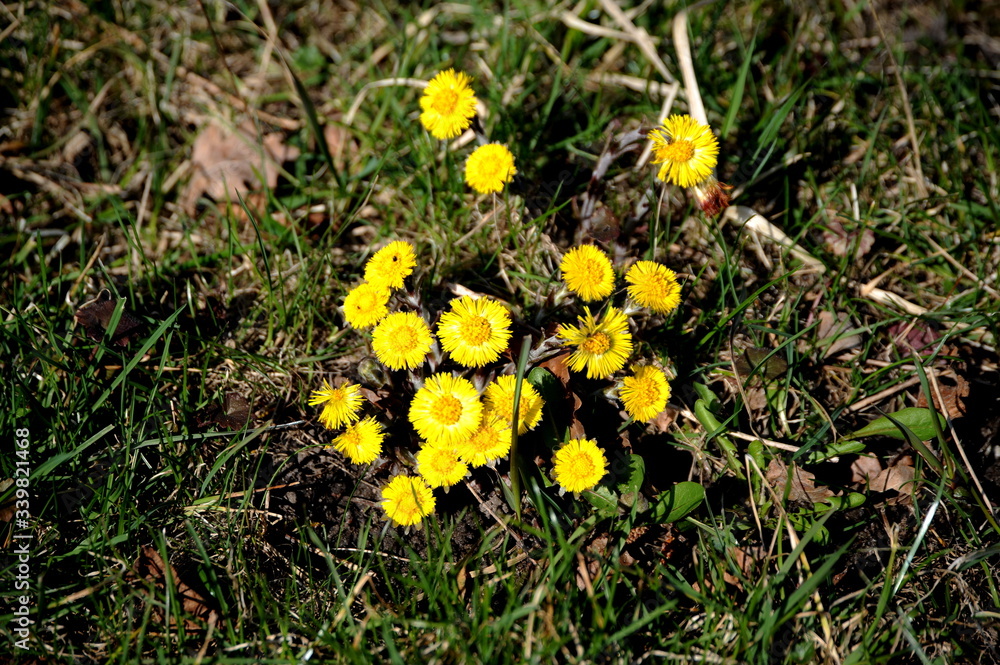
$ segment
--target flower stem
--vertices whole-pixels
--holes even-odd
[[[522,383],[525,374],[531,347],[531,335],[525,335],[522,342],[516,373],[514,396],[514,405],[512,417],[512,425],[510,457],[510,470],[511,492],[514,499],[515,511],[519,521],[521,517],[521,504],[520,477],[517,453],[519,422],[520,400],[522,389]]]

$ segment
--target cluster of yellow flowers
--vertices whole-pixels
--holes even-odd
[[[422,112],[420,116],[421,124],[436,138],[442,140],[454,138],[469,128],[476,111],[477,100],[470,86],[472,79],[467,75],[450,69],[440,73],[430,80],[420,100]],[[470,187],[480,194],[498,193],[517,174],[513,156],[507,146],[499,143],[489,143],[478,147],[468,158],[465,169],[465,180]]]
[[[510,453],[517,382],[514,375],[499,375],[481,390],[459,373],[437,372],[422,380],[411,371],[416,390],[409,407],[409,420],[421,439],[414,476],[398,475],[382,488],[382,506],[388,519],[404,527],[418,523],[435,509],[434,487],[447,489],[465,479],[470,467],[490,466]],[[402,310],[391,303],[393,291],[401,289],[417,263],[412,244],[396,240],[374,254],[365,266],[364,282],[348,292],[343,304],[345,320],[356,329],[372,328],[371,347],[378,360],[391,370],[415,370],[424,364],[437,342],[456,364],[477,370],[496,362],[507,349],[511,335],[511,314],[503,304],[489,298],[458,297],[438,319],[436,336],[419,312]],[[585,371],[588,379],[610,377],[623,369],[634,351],[628,317],[644,307],[662,315],[672,312],[680,304],[680,287],[672,270],[654,261],[638,261],[624,273],[627,297],[621,309],[608,302],[597,317],[587,307],[576,325],[560,324],[556,341],[572,349],[567,363],[573,372]],[[686,116],[672,116],[663,126],[649,133],[660,180],[681,186],[722,191],[714,175],[719,146],[710,129]],[[332,442],[352,463],[372,463],[382,451],[382,426],[372,417],[361,418],[362,398],[359,385],[349,383],[333,389],[325,380],[322,389],[314,392],[309,404],[323,407],[318,420],[331,431],[347,426]],[[428,84],[420,101],[422,125],[438,140],[452,139],[470,127],[478,104],[468,75],[449,70],[439,73]],[[587,303],[608,299],[615,291],[615,272],[608,255],[594,245],[583,245],[566,252],[560,266],[565,287]],[[552,456],[552,474],[563,490],[577,493],[594,488],[605,475],[608,463],[603,450],[591,439],[571,439]],[[665,372],[652,364],[637,363],[615,386],[627,414],[635,421],[648,422],[664,409],[671,393]],[[477,148],[466,161],[465,180],[477,193],[499,193],[516,173],[513,156],[505,145],[490,142]],[[518,435],[537,427],[541,418],[544,401],[532,384],[521,382],[518,410]]]

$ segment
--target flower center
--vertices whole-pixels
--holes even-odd
[[[418,339],[418,333],[412,328],[407,326],[398,329],[394,338],[395,345],[399,351],[410,351],[417,347]]]
[[[677,140],[666,145],[660,149],[660,158],[663,160],[678,163],[686,163],[692,159],[695,151],[693,142],[686,140]]]
[[[571,467],[578,476],[590,476],[594,470],[594,465],[590,456],[582,453],[577,453],[571,461]]]
[[[454,113],[458,104],[459,98],[457,91],[449,89],[439,91],[435,97],[433,107],[436,112],[442,115],[448,115]]]
[[[649,277],[644,285],[644,289],[649,296],[657,298],[665,298],[668,294],[668,286],[667,281],[657,274]]]
[[[460,400],[452,395],[445,395],[438,398],[434,406],[435,419],[440,423],[447,426],[451,426],[458,422],[462,414],[462,404]]]
[[[611,342],[610,337],[605,333],[599,332],[587,337],[580,346],[585,351],[596,356],[600,356],[608,352],[611,346]]]
[[[655,402],[659,395],[659,391],[653,381],[640,381],[635,384],[634,391],[637,401],[643,404],[651,404]]]
[[[479,316],[475,316],[464,320],[461,325],[460,332],[463,341],[470,346],[481,346],[489,340],[491,335],[491,328],[487,320],[483,317]]]

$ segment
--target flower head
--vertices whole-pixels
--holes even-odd
[[[482,412],[482,405],[476,390],[469,380],[444,373],[439,373],[429,378],[417,392],[411,403],[409,418],[419,434],[430,443],[445,445],[455,445],[473,433],[479,425]]]
[[[729,206],[730,200],[727,190],[732,189],[732,186],[719,182],[715,176],[710,176],[698,184],[694,186],[694,192],[700,206],[705,213],[713,217],[725,208]]]
[[[370,283],[389,289],[398,289],[403,287],[405,278],[411,274],[416,263],[414,248],[408,241],[395,241],[377,251],[368,261],[365,267],[364,277]]]
[[[372,417],[366,417],[348,428],[334,440],[333,446],[347,457],[353,464],[366,464],[375,460],[381,452],[384,436],[381,425]]]
[[[456,73],[452,68],[439,73],[429,81],[420,100],[421,111],[420,122],[436,138],[442,140],[454,138],[470,126],[471,118],[475,116],[477,100],[470,86],[472,78],[464,73]]]
[[[509,426],[513,425],[514,398],[517,378],[513,375],[504,375],[496,378],[487,388],[484,394],[485,405],[488,412],[494,414]],[[536,389],[526,381],[522,379],[518,418],[518,433],[522,434],[536,426],[540,420],[544,401]]]
[[[640,305],[651,309],[662,314],[667,314],[677,308],[680,302],[680,286],[677,282],[675,273],[671,270],[660,264],[650,261],[639,261],[626,272],[625,279],[629,284],[627,291],[630,298]]]
[[[479,428],[467,439],[458,444],[457,449],[459,457],[462,461],[475,467],[480,467],[487,464],[492,465],[496,460],[505,456],[509,453],[512,441],[510,425],[494,413],[486,411]]]
[[[711,175],[716,165],[719,151],[718,141],[708,126],[700,123],[687,115],[672,115],[661,127],[649,132],[648,136],[653,145],[653,164],[661,164],[657,177],[662,181],[675,183],[682,187],[693,187]]]
[[[367,328],[373,326],[388,314],[389,291],[381,286],[365,282],[350,291],[345,298],[343,308],[345,318],[348,324],[355,328]]]
[[[468,466],[460,460],[456,449],[452,447],[426,444],[418,452],[416,456],[418,473],[431,488],[440,487],[449,487],[461,481],[468,472]]]
[[[582,245],[572,249],[564,255],[560,265],[564,281],[569,289],[580,296],[584,301],[592,301],[607,297],[612,291],[614,287],[614,273],[611,262],[607,255],[594,245]]]
[[[346,384],[334,389],[324,380],[322,389],[315,391],[309,401],[310,406],[324,405],[319,418],[320,422],[327,428],[333,430],[343,425],[357,421],[359,417],[358,412],[363,401],[358,384]]]
[[[412,369],[423,363],[433,343],[433,337],[427,323],[416,312],[395,312],[385,317],[372,333],[372,346],[377,358],[390,369]]]
[[[408,526],[419,523],[424,517],[433,513],[435,508],[435,499],[431,490],[422,479],[397,474],[387,485],[382,488],[382,506],[387,518],[397,525]]]
[[[623,368],[632,350],[632,341],[628,326],[628,320],[623,311],[616,308],[609,308],[600,321],[596,321],[588,309],[584,317],[578,317],[579,326],[572,326],[564,324],[559,327],[558,334],[563,340],[563,344],[576,347],[570,356],[568,363],[571,369],[578,372],[586,367],[588,378],[605,377]]]
[[[510,336],[511,317],[507,309],[497,302],[486,298],[474,299],[468,296],[462,296],[451,301],[451,311],[443,314],[438,325],[438,336],[442,346],[457,362],[470,367],[479,367],[496,360],[507,347]]]
[[[480,194],[488,194],[502,191],[505,184],[510,182],[517,171],[514,165],[513,155],[505,145],[494,143],[479,146],[468,158],[465,170],[465,180],[470,187]]]
[[[553,456],[553,469],[556,482],[567,491],[576,493],[593,488],[603,478],[608,463],[602,449],[598,447],[595,441],[587,439],[573,439],[559,449]]]
[[[666,406],[671,394],[671,388],[663,371],[651,365],[632,365],[634,375],[623,379],[619,394],[627,413],[635,420],[645,422],[650,420],[660,413]]]

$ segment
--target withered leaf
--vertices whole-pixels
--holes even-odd
[[[103,340],[110,323],[116,304],[109,290],[104,288],[94,300],[85,303],[74,313],[74,320],[83,327],[87,336],[95,342]],[[114,333],[111,337],[111,344],[122,347],[126,346],[132,341],[140,336],[144,328],[144,323],[125,308],[122,312]]]
[[[200,411],[196,417],[199,426],[205,426],[211,424],[215,424],[221,427],[233,430],[241,430],[247,423],[250,415],[249,404],[243,395],[233,392],[229,392],[224,396],[222,405],[211,405]]]
[[[871,480],[870,489],[877,492],[885,492],[891,490],[906,492],[912,489],[915,476],[915,471],[912,465],[912,459],[907,456],[900,459],[894,464],[880,472],[876,477]]]
[[[792,501],[809,501],[815,503],[835,495],[828,487],[816,487],[815,482],[815,474],[805,471],[793,464],[790,485],[788,471],[785,464],[776,459],[772,459],[767,469],[765,477],[779,496],[785,496],[787,487],[787,498]]]
[[[773,350],[765,348],[748,348],[735,358],[735,367],[738,374],[742,377],[746,377],[756,370],[767,380],[772,380],[784,374],[787,370],[787,361],[778,354],[768,356]],[[757,369],[760,364],[764,363],[763,367]]]
[[[201,621],[214,623],[219,618],[219,611],[214,600],[207,596],[207,592],[199,592],[185,579],[179,576],[173,565],[166,564],[155,547],[148,545],[143,547],[133,566],[133,572],[140,578],[154,584],[157,588],[165,591],[167,582],[167,566],[169,565],[170,580],[175,586],[175,591],[185,615],[185,627],[189,629],[198,629],[204,626],[188,617],[193,617]],[[162,621],[163,617],[154,604],[154,612]],[[171,615],[171,624],[177,620]]]
[[[202,130],[192,146],[191,162],[195,172],[189,182],[183,197],[183,207],[190,212],[194,210],[199,197],[206,195],[216,201],[238,202],[240,196],[246,197],[248,192],[263,188],[272,189],[276,186],[280,164],[297,158],[301,152],[295,147],[286,145],[281,134],[271,132],[258,141],[256,131],[252,123],[247,122],[238,129],[232,130],[215,123],[210,124]]]

